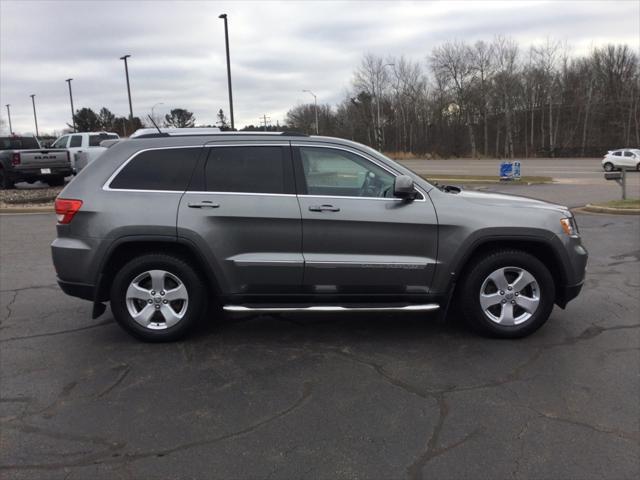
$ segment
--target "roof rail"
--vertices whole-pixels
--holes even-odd
[[[302,132],[294,131],[284,131],[280,134],[282,135],[289,136],[300,136],[309,137],[309,135]]]

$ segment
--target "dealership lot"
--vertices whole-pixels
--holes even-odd
[[[577,215],[591,257],[585,290],[565,311],[555,308],[549,323],[534,336],[518,341],[499,341],[473,336],[455,321],[444,323],[423,315],[316,315],[235,317],[209,323],[183,343],[152,345],[134,341],[116,325],[108,311],[98,320],[90,320],[91,304],[63,295],[56,285],[47,247],[55,234],[53,214],[0,216],[0,301],[2,305],[0,332],[0,471],[8,478],[199,478],[204,475],[222,478],[422,478],[435,477],[480,478],[568,477],[575,478],[632,478],[639,473],[640,435],[639,417],[640,311],[640,223],[637,216]]]

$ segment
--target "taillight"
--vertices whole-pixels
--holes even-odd
[[[21,161],[20,153],[14,153],[12,154],[12,158],[11,162],[13,166],[18,165],[22,162]]]
[[[57,217],[58,222],[61,224],[66,224],[70,223],[74,216],[80,209],[83,203],[81,200],[71,199],[56,198],[55,203],[55,210]]]

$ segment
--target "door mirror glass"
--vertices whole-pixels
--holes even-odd
[[[406,175],[400,175],[395,178],[394,184],[394,188],[393,192],[395,197],[400,198],[411,200],[416,199],[417,193],[414,186],[414,182],[412,178]]]

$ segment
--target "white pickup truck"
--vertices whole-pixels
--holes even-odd
[[[77,155],[83,152],[87,163],[91,162],[101,154],[105,149],[100,147],[100,143],[105,140],[118,140],[119,136],[115,133],[107,132],[82,132],[78,133],[67,134],[60,137],[53,143],[52,148],[63,148],[69,150],[72,168],[75,174],[79,169],[76,168]]]

